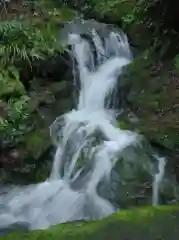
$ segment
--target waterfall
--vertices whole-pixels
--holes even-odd
[[[159,194],[159,189],[164,176],[165,169],[166,159],[162,157],[156,156],[155,156],[158,161],[158,172],[154,175],[153,186],[153,192],[152,201],[153,205],[158,205],[159,201],[159,196],[158,192]]]
[[[69,221],[84,219],[99,219],[109,215],[117,210],[109,201],[101,197],[97,191],[97,187],[100,182],[110,181],[111,170],[119,159],[120,153],[129,146],[138,144],[139,140],[137,134],[133,132],[117,128],[115,106],[113,106],[109,110],[109,103],[115,91],[119,77],[123,68],[132,61],[132,56],[126,35],[122,32],[111,32],[106,38],[102,40],[94,28],[91,34],[95,53],[92,53],[92,44],[84,38],[77,34],[69,34],[68,42],[71,47],[71,52],[76,63],[79,75],[80,88],[77,107],[71,111],[56,119],[50,128],[50,132],[52,139],[57,147],[50,176],[45,182],[24,187],[20,186],[6,189],[6,192],[0,196],[0,228],[5,228],[13,224],[18,223],[27,224],[29,229],[40,229],[47,228],[52,225]],[[161,180],[163,173],[163,167],[159,167],[162,172],[156,176],[155,185],[156,187]],[[155,187],[155,196],[159,188]]]

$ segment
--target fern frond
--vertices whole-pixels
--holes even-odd
[[[58,45],[56,39],[49,26],[45,26],[44,28],[40,29],[31,22],[24,19],[24,21],[15,19],[10,21],[5,21],[0,24],[0,39],[2,43],[0,46],[0,66],[4,67],[9,65],[9,63],[15,65],[19,63],[27,63],[31,68],[31,64],[34,59],[42,59],[42,56],[47,56],[53,54],[56,50]]]

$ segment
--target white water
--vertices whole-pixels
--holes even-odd
[[[109,181],[111,171],[116,162],[119,158],[119,154],[127,147],[138,143],[137,135],[129,131],[120,130],[116,125],[115,113],[114,109],[110,110],[106,108],[105,103],[106,96],[110,99],[116,86],[118,77],[121,73],[123,67],[129,63],[132,59],[130,50],[126,36],[121,33],[111,33],[103,44],[99,36],[94,29],[93,34],[93,39],[97,54],[97,64],[95,64],[89,43],[78,35],[74,34],[69,35],[69,42],[72,46],[72,53],[77,62],[80,78],[80,86],[81,86],[77,108],[66,114],[58,118],[51,127],[51,135],[57,148],[50,177],[45,182],[25,187],[17,187],[7,190],[7,193],[0,197],[0,227],[5,227],[17,222],[27,223],[30,229],[37,229],[46,228],[52,225],[68,221],[83,219],[98,219],[113,213],[116,210],[111,203],[98,195],[97,191],[97,187],[100,181]],[[163,175],[163,171],[156,177],[155,186],[155,203],[157,203],[158,185]],[[101,137],[99,142],[94,137],[96,135]],[[159,170],[164,171],[159,166]]]
[[[159,201],[159,189],[163,179],[165,171],[166,159],[164,157],[160,157],[156,156],[156,158],[158,161],[158,170],[157,174],[154,175],[153,187],[152,204],[155,205],[153,206],[158,205]]]

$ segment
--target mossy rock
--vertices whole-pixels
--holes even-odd
[[[159,144],[172,151],[176,151],[179,147],[179,125],[177,119],[179,119],[178,103],[179,101],[179,92],[178,88],[179,84],[179,71],[175,67],[172,60],[164,63],[157,61],[157,57],[146,51],[145,53],[138,57],[129,65],[125,74],[122,78],[121,82],[121,86],[123,89],[127,88],[128,92],[127,101],[132,111],[138,116],[139,120],[136,124],[136,128],[138,128],[140,133],[144,134],[148,139]]]
[[[36,129],[33,131],[27,134],[26,135],[24,138],[24,144],[26,149],[30,156],[34,158],[34,159],[38,159],[44,151],[45,151],[50,147],[51,143],[51,141],[49,133],[48,128],[43,128],[41,129]]]
[[[128,123],[124,121],[118,121],[117,126],[121,129],[125,130],[129,130],[129,128],[130,128]]]
[[[148,207],[121,211],[105,219],[97,221],[88,222],[84,222],[78,221],[70,223],[58,225],[51,228],[47,230],[42,230],[34,231],[27,233],[14,233],[1,237],[0,239],[5,240],[22,240],[58,240],[85,240],[89,239],[100,240],[106,240],[110,239],[115,240],[137,240],[141,239],[150,240],[178,240],[179,232],[178,224],[179,222],[179,206],[174,206],[170,206]]]
[[[110,21],[108,22],[119,22],[123,19],[122,18],[131,13],[136,3],[136,0],[118,1],[112,0],[101,0],[97,1],[92,1],[94,9],[94,12],[102,18],[106,18]]]
[[[5,168],[5,170],[0,172],[2,176],[0,179],[1,182],[6,183],[12,182],[17,183],[25,182],[26,183],[40,181],[44,180],[48,177],[51,166],[48,166],[48,161],[54,157],[50,155],[52,144],[50,134],[49,127],[58,116],[70,110],[72,107],[71,86],[70,82],[64,81],[54,82],[56,81],[49,81],[42,79],[33,79],[29,90],[28,101],[26,105],[27,110],[25,110],[15,123],[19,125],[19,135],[15,135],[15,139],[5,141],[7,137],[0,136],[3,138],[5,154],[0,153],[0,163],[3,169]],[[2,116],[6,117],[9,112],[10,106],[3,101],[0,101],[0,112]],[[8,147],[14,148],[20,155],[16,158],[12,157],[7,153],[11,153]],[[12,123],[10,118],[10,126],[12,125],[12,129],[17,129],[14,123]],[[23,120],[23,115],[27,112],[28,115],[27,119]],[[12,131],[9,130],[9,135],[12,136]],[[17,102],[21,100],[18,97]]]
[[[152,40],[153,40],[151,31],[149,31],[149,30],[144,24],[140,24],[136,23],[128,24],[124,23],[124,29],[128,36],[131,41],[131,43],[132,45],[137,47],[138,51],[140,50],[144,50],[149,47],[150,47],[150,44],[152,44]]]

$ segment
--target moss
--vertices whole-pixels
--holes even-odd
[[[132,12],[132,10],[134,7],[136,3],[136,0],[124,1],[104,0],[106,1],[102,0],[96,1],[92,0],[93,6],[96,13],[102,17],[109,19],[110,21],[117,22],[121,21],[123,17]]]
[[[49,133],[47,128],[43,128],[41,129],[37,129],[27,134],[24,139],[24,144],[26,149],[30,155],[31,156],[36,159],[37,158],[39,158],[42,153],[49,147],[51,143]]]
[[[129,124],[126,122],[122,121],[118,121],[118,127],[121,129],[128,130],[129,128]]]
[[[40,182],[47,181],[45,180],[49,177],[50,171],[49,169],[52,169],[47,165],[49,165],[46,160],[45,163],[40,166],[39,169],[38,168],[35,174],[34,173],[33,179],[34,181],[39,183]]]
[[[124,90],[127,85],[129,95],[128,93],[127,100],[129,105],[133,112],[139,117],[139,121],[137,122],[135,127],[139,129],[139,132],[145,135],[148,139],[158,143],[169,149],[173,151],[179,149],[179,133],[178,135],[179,127],[178,121],[179,117],[178,105],[179,97],[179,93],[178,89],[179,83],[179,72],[174,65],[172,61],[163,63],[158,61],[156,57],[147,51],[135,59],[131,65],[127,68],[127,74],[123,77],[122,82],[122,86]]]
[[[67,21],[72,20],[75,16],[76,12],[73,10],[69,8],[65,7],[64,7],[60,9],[61,13],[61,18],[63,21]]]
[[[51,228],[47,230],[43,230],[33,231],[29,233],[13,233],[6,236],[1,237],[0,239],[5,240],[22,240],[20,239],[27,240],[50,240],[48,239],[55,240],[83,240],[91,239],[98,240],[106,240],[110,239],[117,240],[137,240],[141,239],[150,240],[177,240],[179,235],[179,230],[178,226],[179,220],[179,208],[176,204],[176,206],[167,206],[151,207],[139,208],[128,210],[124,210],[117,213],[105,219],[99,221],[89,222],[84,222],[78,221],[70,223],[58,225]]]
[[[134,23],[132,24],[124,24],[124,27],[125,31],[128,35],[131,40],[133,45],[136,46],[137,46],[137,48],[141,50],[145,50],[146,48],[151,46],[152,40],[153,40],[151,31],[145,26],[147,25]]]

